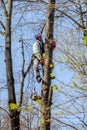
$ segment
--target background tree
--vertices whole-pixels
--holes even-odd
[[[8,102],[10,113],[9,115],[11,120],[11,128],[14,129],[19,129],[20,125],[19,124],[19,115],[20,111],[19,113],[15,108],[15,110],[11,109],[11,105],[16,104],[16,98],[14,86],[14,80],[13,73],[12,60],[11,45],[11,25],[12,9],[12,0],[9,0],[8,3],[8,9],[6,9],[5,2],[2,0],[1,1],[1,5],[3,9],[4,13],[5,21],[5,27],[1,21],[1,24],[4,29],[5,33],[5,53],[6,69],[6,76],[7,80],[8,96]]]

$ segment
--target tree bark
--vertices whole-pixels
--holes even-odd
[[[7,80],[8,96],[8,103],[10,112],[11,124],[11,129],[14,130],[19,130],[20,126],[19,121],[19,117],[20,111],[19,113],[16,109],[14,110],[15,109],[10,109],[10,105],[11,103],[16,104],[16,99],[15,94],[14,83],[13,70],[12,61],[11,46],[11,24],[12,8],[12,0],[9,0],[8,3],[8,10],[6,16],[5,14],[6,21],[5,36],[5,52],[6,68],[6,74]]]
[[[53,51],[51,47],[49,47],[49,42],[51,38],[52,40],[53,36],[54,20],[55,4],[55,0],[49,0],[48,13],[46,25],[46,36],[45,51],[46,55],[45,64],[43,68],[44,72],[43,82],[42,83],[41,98],[41,121],[40,130],[50,130],[51,116],[51,110],[52,98],[52,94],[51,81],[50,74],[51,72],[50,65],[52,62],[52,57]]]

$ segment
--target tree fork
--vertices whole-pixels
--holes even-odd
[[[46,55],[45,64],[43,68],[44,72],[43,80],[42,84],[41,97],[41,117],[40,122],[41,120],[40,130],[50,130],[51,114],[51,110],[52,98],[52,94],[51,81],[50,75],[51,71],[50,65],[52,62],[53,49],[49,47],[49,43],[50,39],[53,39],[53,35],[54,21],[55,4],[55,0],[49,0],[48,12],[46,26],[46,36],[45,51]]]

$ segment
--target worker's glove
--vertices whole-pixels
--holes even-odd
[[[40,64],[44,65],[44,61],[45,62],[43,57],[42,59],[41,57],[40,62]]]

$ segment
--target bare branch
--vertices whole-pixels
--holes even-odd
[[[73,18],[69,15],[63,11],[62,11],[58,9],[56,10],[60,12],[69,18],[70,19],[81,28],[84,29],[84,27]]]
[[[10,118],[10,116],[9,112],[5,109],[1,107],[0,108],[1,109],[6,112],[9,118]]]
[[[1,36],[2,35],[5,35],[5,32],[0,31]]]
[[[28,72],[29,72],[32,65],[33,59],[31,58],[30,62],[27,69],[24,74],[25,78]]]
[[[1,4],[4,11],[4,14],[7,18],[8,14],[5,4],[3,0],[1,0]]]
[[[23,93],[24,81],[24,77],[25,79],[24,74],[24,61],[25,63],[24,54],[24,49],[23,40],[21,38],[20,43],[21,41],[22,54],[22,75],[21,82],[20,91],[20,95],[19,106],[21,106],[23,97]]]
[[[5,31],[5,27],[4,24],[0,21],[0,24],[3,28]]]
[[[69,124],[59,120],[53,117],[52,118],[52,119],[58,122],[70,127],[71,128],[75,129],[73,130],[79,130],[77,128]]]
[[[80,15],[80,23],[83,27],[84,29],[85,27],[83,17],[83,13],[81,5],[79,5]],[[80,3],[80,0],[78,0],[78,3]],[[85,35],[85,32],[84,33]]]

